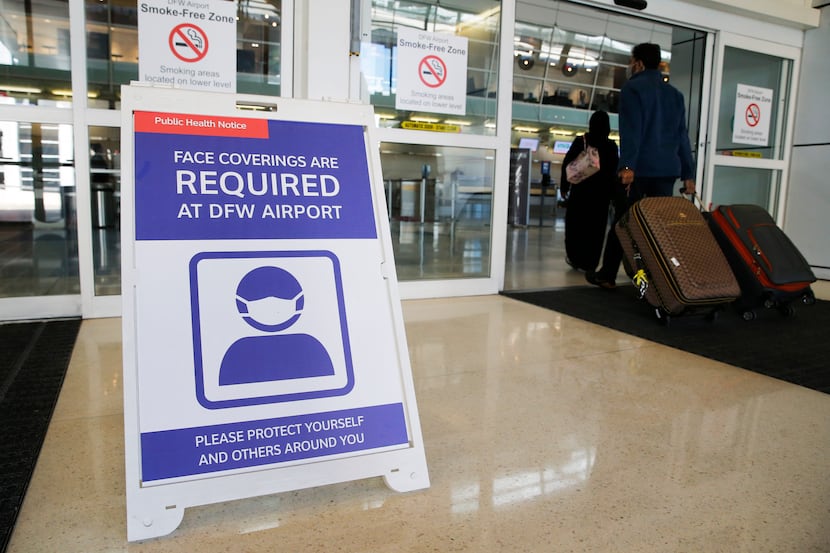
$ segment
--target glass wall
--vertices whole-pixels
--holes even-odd
[[[92,0],[86,0],[86,27],[88,94],[89,108],[116,109],[120,107],[119,86],[138,79],[138,18],[136,1],[112,0],[108,3]],[[116,127],[98,127],[89,127],[92,254],[95,296],[120,295],[120,129]],[[281,88],[280,74],[281,0],[238,2],[237,12],[237,92],[279,96]]]
[[[542,162],[549,162],[554,185],[546,192],[556,196],[562,161],[575,137],[587,131],[589,116],[599,109],[609,112],[612,131],[610,138],[618,142],[618,93],[627,80],[626,71],[632,47],[638,43],[651,42],[659,44],[662,52],[661,71],[665,79],[681,90],[686,99],[691,144],[696,147],[703,72],[705,33],[698,31],[564,2],[553,2],[543,11],[519,2],[514,43],[512,146],[532,149],[530,213],[543,218],[542,205],[552,212],[554,201],[544,203],[541,170]]]
[[[239,0],[237,6],[237,92],[244,93],[279,96],[281,92],[281,80],[280,76],[282,53],[281,45],[282,21],[281,0]]]
[[[467,134],[494,135],[498,71],[498,38],[500,13],[496,8],[479,13],[469,11],[464,2],[434,2],[373,0],[371,42],[361,46],[361,69],[381,127],[422,129]],[[397,80],[398,28],[422,30],[431,33],[464,37],[467,41],[466,103],[464,116],[442,114],[424,111],[396,109]]]
[[[0,94],[19,104],[54,105],[69,108],[72,91],[70,74],[69,5],[66,1],[46,0],[35,3],[22,0],[5,1],[0,16]],[[117,110],[119,86],[138,79],[138,14],[136,0],[87,0],[85,4],[87,73],[89,107]],[[237,90],[241,93],[280,95],[281,17],[281,0],[246,0],[237,2]]]
[[[461,224],[472,229],[479,220],[478,231],[485,246],[491,243],[492,192],[460,198],[452,194],[452,166],[437,175],[424,158],[440,150],[417,142],[443,146],[441,134],[492,136],[496,133],[495,116],[498,97],[499,11],[470,12],[472,3],[373,0],[371,44],[363,47],[361,65],[380,128],[431,131],[429,138],[413,133],[410,142],[401,137],[395,153],[382,156],[399,280],[480,276],[463,261],[471,253],[464,248],[440,246],[453,243],[458,235],[450,235]],[[561,162],[575,136],[585,131],[592,111],[606,109],[611,116],[612,138],[616,140],[618,92],[626,80],[626,70],[633,45],[648,41],[660,44],[663,54],[661,69],[666,80],[676,81],[687,99],[692,131],[696,136],[700,104],[705,33],[565,2],[552,1],[544,7],[518,2],[512,49],[513,58],[511,146],[531,149],[530,181],[526,189],[531,224],[542,224],[542,218],[555,213]],[[469,45],[465,116],[396,109],[399,38],[402,29],[419,29],[437,35],[466,36]],[[447,199],[460,200],[474,217],[459,220],[447,215]],[[455,258],[442,269],[436,269],[429,259],[431,251],[444,251]],[[549,164],[554,186],[542,186],[541,162]],[[476,178],[465,170],[461,180]]]
[[[107,3],[96,0],[87,0],[85,5],[86,21],[86,39],[88,98],[90,108],[117,109],[119,100],[118,93],[121,84],[127,84],[134,80],[138,80],[138,17],[135,0],[111,0]]]
[[[479,11],[473,11],[483,4],[460,1],[404,1],[372,0],[371,43],[362,45],[361,68],[380,128],[385,131],[380,153],[398,278],[402,281],[442,280],[464,278],[489,278],[491,273],[492,228],[496,157],[495,138],[498,91],[499,37],[501,22],[500,8],[489,4]],[[466,72],[453,88],[436,86],[439,93],[460,95],[463,99],[461,113],[395,108],[401,80],[398,74],[400,39],[415,31],[438,43],[463,44],[466,49]],[[420,74],[422,66],[404,63],[402,70]],[[462,66],[452,66],[451,56],[438,54],[447,64],[447,73]],[[422,55],[425,61],[432,52],[426,49]]]
[[[69,2],[58,0],[44,0],[37,2],[22,0],[5,0],[0,11],[0,95],[6,104],[36,105],[68,108],[72,105],[64,100],[71,97],[71,84],[69,30]]]
[[[76,209],[76,193],[73,163],[72,125],[62,124],[0,121],[0,298],[76,294],[80,292]]]
[[[89,128],[90,175],[91,191],[91,221],[94,286],[95,296],[116,295],[121,294],[120,279],[121,275],[120,238],[120,129],[111,127],[102,127],[94,126]]]
[[[85,298],[103,298],[100,305],[119,306],[106,300],[120,294],[120,117],[120,87],[138,79],[138,3],[134,0],[6,0],[0,9],[0,105],[6,121],[0,121],[0,298],[16,312],[15,298],[61,295],[60,305],[75,309],[80,302],[70,296],[81,294]],[[277,96],[282,93],[281,68],[282,0],[237,0],[237,92]],[[82,36],[85,48],[71,53],[70,37]],[[86,95],[82,111],[72,110],[74,96]],[[77,87],[86,82],[86,90],[73,90],[72,72]],[[69,12],[85,14],[70,21]],[[71,123],[80,116],[83,124]]]
[[[382,143],[381,158],[398,278],[408,280],[488,277],[490,268],[490,230],[492,198],[494,189],[495,151],[469,148],[404,144]]]
[[[87,70],[90,108],[117,109],[119,105],[118,91],[120,86],[138,79],[138,20],[137,3],[133,0],[111,0],[107,2],[86,0],[86,13]],[[281,36],[281,0],[239,0],[237,6],[237,92],[243,93],[280,96]]]

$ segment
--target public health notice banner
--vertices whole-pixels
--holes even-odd
[[[384,260],[378,237],[364,134],[362,126],[147,111],[134,112],[134,220],[136,287],[136,329],[141,479],[145,486],[172,479],[347,456],[359,452],[410,447],[395,337],[380,265]]]

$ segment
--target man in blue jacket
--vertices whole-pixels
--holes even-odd
[[[685,101],[680,91],[666,82],[658,68],[661,60],[661,50],[658,44],[644,43],[633,47],[629,64],[629,79],[621,89],[619,109],[620,149],[618,175],[622,184],[614,203],[615,210],[614,225],[633,202],[647,196],[671,196],[678,177],[683,181],[685,193],[695,192],[694,172],[695,168],[686,123]],[[623,253],[612,224],[607,236],[602,266],[598,271],[585,273],[589,283],[613,290]]]

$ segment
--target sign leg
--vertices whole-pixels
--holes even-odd
[[[428,488],[430,484],[427,467],[425,460],[422,456],[412,455],[413,458],[403,463],[397,468],[385,474],[384,479],[385,484],[391,489],[397,492],[405,492],[418,490]]]
[[[184,516],[184,508],[176,506],[150,505],[146,503],[133,509],[128,504],[127,537],[129,542],[139,541],[168,535],[178,528]]]

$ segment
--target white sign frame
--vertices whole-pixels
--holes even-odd
[[[194,92],[135,85],[122,87],[122,302],[125,450],[128,542],[168,535],[178,527],[187,507],[259,496],[353,480],[381,476],[392,490],[403,492],[426,488],[430,485],[415,397],[391,244],[373,110],[367,105],[245,96],[245,104],[272,105],[273,111],[243,111],[236,109],[237,96],[213,92]],[[388,346],[396,357],[397,367],[375,366],[369,370],[387,372],[386,387],[380,391],[402,406],[408,440],[399,445],[252,467],[142,482],[142,440],[149,434],[141,427],[159,423],[146,406],[169,403],[169,398],[146,397],[147,381],[148,340],[141,337],[154,335],[141,326],[146,319],[147,294],[154,293],[151,284],[159,271],[177,279],[171,266],[137,266],[144,253],[137,247],[136,176],[136,133],[134,112],[172,113],[258,119],[270,121],[362,126],[374,217],[383,260],[378,266],[365,269],[386,286],[377,293],[357,289],[357,294],[382,296],[382,316],[390,324],[394,343]],[[217,410],[204,409],[204,421],[193,420],[193,411],[199,407],[191,396],[173,402],[183,406],[165,407],[187,419],[180,426],[191,427],[215,421]],[[268,417],[269,404],[235,407],[237,413],[250,413],[252,421]],[[333,401],[332,412],[359,405],[350,405],[350,392],[333,399],[315,399],[319,402]],[[247,241],[222,240],[218,247],[245,252]],[[357,327],[378,322],[361,320],[364,315],[348,314],[349,324]],[[308,238],[297,246],[302,249],[320,247]],[[270,250],[268,240],[255,240],[258,249]],[[172,307],[164,316],[176,316]],[[297,410],[307,406],[299,401]],[[157,247],[168,247],[169,240]]]

